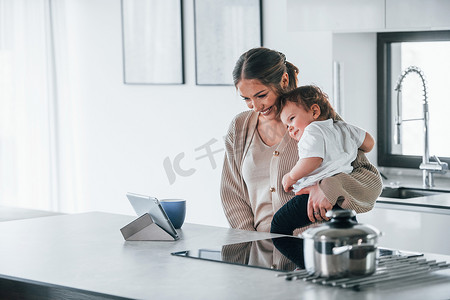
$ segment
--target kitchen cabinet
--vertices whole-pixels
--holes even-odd
[[[296,0],[288,0],[287,5],[288,29],[296,31],[372,31],[380,28],[384,28],[385,20],[385,0],[379,0],[304,0],[300,1]]]
[[[450,226],[450,215],[447,214],[399,209],[394,209],[395,205],[381,204],[376,203],[374,209],[369,212],[357,215],[358,222],[373,225],[384,234],[379,239],[379,245],[385,247],[419,252],[440,253],[450,255],[450,244],[447,237],[448,235],[447,231]]]
[[[344,32],[371,32],[396,31],[423,30],[441,30],[450,28],[450,1],[444,0],[300,0],[287,0],[287,29],[294,31],[321,31]]]
[[[401,30],[405,29],[422,30],[428,30],[445,29],[450,27],[450,1],[442,0],[386,0],[386,29]]]

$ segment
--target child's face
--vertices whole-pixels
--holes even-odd
[[[299,141],[301,137],[306,126],[308,126],[311,122],[315,121],[315,113],[312,108],[307,111],[303,106],[288,101],[283,108],[280,115],[281,121],[287,126],[290,136],[296,140]]]

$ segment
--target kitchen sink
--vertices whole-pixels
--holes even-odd
[[[380,197],[392,198],[405,199],[420,197],[436,195],[446,193],[450,193],[450,191],[448,190],[440,190],[432,189],[434,190],[426,189],[414,188],[400,187],[394,188],[388,187],[384,187]]]

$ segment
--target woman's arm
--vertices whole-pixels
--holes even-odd
[[[236,130],[244,130],[242,125],[237,122],[237,116],[231,124],[225,139],[225,154],[221,180],[220,192],[223,209],[226,217],[231,227],[244,230],[255,231],[254,222],[254,216],[244,185],[241,172],[236,160],[241,158],[242,153],[238,155],[235,150],[235,143],[243,143],[243,141],[236,141]]]
[[[324,179],[319,183],[319,187],[323,193],[333,206],[337,203],[340,206],[345,209],[352,209],[359,213],[370,211],[373,207],[382,190],[382,181],[378,170],[370,162],[362,151],[358,150],[357,158],[352,162],[353,170],[350,174],[340,173],[334,176]],[[335,120],[343,120],[338,114]]]
[[[358,213],[370,211],[373,207],[376,200],[380,194],[382,189],[382,181],[378,171],[369,161],[360,149],[356,159],[352,164],[354,168],[350,174],[340,173],[334,176],[325,178],[315,185],[303,189],[295,194],[309,194],[308,207],[307,211],[309,219],[313,222],[315,221],[328,220],[325,214],[329,210],[337,203],[341,208],[354,210]],[[314,212],[319,212],[319,215],[314,215]]]
[[[345,209],[352,209],[359,213],[370,211],[373,207],[382,190],[382,181],[378,171],[369,161],[363,152],[359,149],[357,157],[353,162],[352,165],[354,169],[350,174],[340,173],[334,176],[323,179],[319,184],[321,190],[332,205],[338,204],[340,206]]]

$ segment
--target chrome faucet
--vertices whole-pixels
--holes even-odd
[[[441,162],[437,156],[433,155],[433,157],[436,162],[431,162],[429,152],[429,118],[428,101],[426,80],[422,70],[415,66],[411,66],[403,71],[398,80],[395,89],[397,92],[397,114],[395,118],[396,130],[396,135],[395,140],[396,144],[400,144],[401,142],[400,130],[402,122],[411,121],[423,120],[424,124],[424,150],[421,164],[418,169],[423,170],[423,184],[424,188],[429,188],[434,186],[434,182],[433,173],[446,173],[448,169],[448,164],[445,162]],[[410,73],[414,73],[418,74],[422,82],[424,95],[423,106],[423,117],[419,118],[402,120],[401,116],[400,101],[400,96],[403,79]]]

